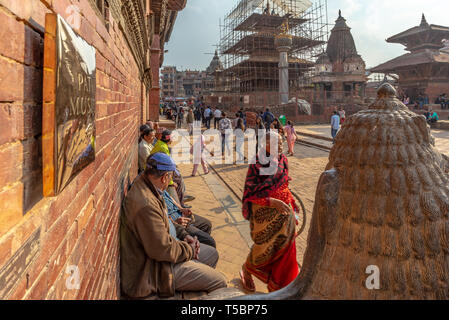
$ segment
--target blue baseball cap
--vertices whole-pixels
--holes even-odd
[[[176,165],[174,161],[171,157],[164,153],[159,153],[154,154],[147,159],[147,167],[149,166],[153,166],[155,161],[156,163],[156,169],[160,171],[168,171],[166,172],[172,171],[176,173],[178,175],[180,175],[179,171],[177,170]]]

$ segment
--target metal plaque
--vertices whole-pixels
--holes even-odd
[[[46,41],[44,45],[46,51],[44,59],[46,64],[46,68],[54,67],[54,73],[44,75],[44,121],[43,125],[47,130],[48,135],[44,135],[43,144],[48,142],[48,146],[43,145],[44,159],[44,196],[56,195],[62,191],[78,173],[95,159],[95,105],[96,83],[96,69],[95,48],[91,46],[74,32],[68,24],[58,15],[48,14],[46,24]],[[55,50],[54,58],[56,63],[51,62],[52,54],[51,50]],[[54,141],[49,141],[53,130],[54,134]],[[53,161],[53,165],[49,164],[45,165],[45,161]],[[46,85],[55,89],[53,91],[45,88]],[[54,121],[53,125],[47,122]],[[54,31],[54,38],[51,32]]]

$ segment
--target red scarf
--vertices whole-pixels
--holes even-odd
[[[259,159],[256,160],[256,164],[251,164],[249,167],[245,183],[243,199],[242,213],[245,219],[249,220],[249,203],[253,200],[266,198],[268,197],[289,181],[288,168],[288,162],[285,155],[281,154],[277,162],[278,164],[277,172],[273,175],[261,175],[259,171],[263,168],[268,168],[271,164],[264,165],[260,164]]]

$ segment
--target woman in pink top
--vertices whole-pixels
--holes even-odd
[[[196,135],[194,138],[195,142],[191,149],[191,154],[193,154],[194,158],[193,157],[194,163],[192,175],[192,176],[196,176],[197,171],[199,166],[199,157],[201,160],[201,164],[203,168],[204,174],[208,174],[209,172],[207,164],[204,158],[204,154],[203,153],[206,146],[204,136],[201,134],[199,138]]]
[[[284,130],[287,136],[288,151],[288,155],[291,156],[295,155],[294,154],[294,146],[297,139],[297,135],[291,121],[288,121],[287,124],[288,125],[284,127]]]

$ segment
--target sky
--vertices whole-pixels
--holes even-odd
[[[328,0],[328,22],[332,28],[338,16],[338,10],[342,9],[342,15],[347,21],[355,41],[358,52],[366,62],[367,68],[371,68],[405,53],[404,47],[399,44],[391,44],[384,41],[389,37],[420,24],[422,13],[424,13],[429,24],[449,26],[449,0]],[[174,65],[180,70],[190,69],[201,70],[206,69],[213,57],[213,54],[220,39],[220,22],[240,0],[187,0],[186,8],[179,13],[170,39],[165,48],[169,52],[165,54],[164,65]]]

